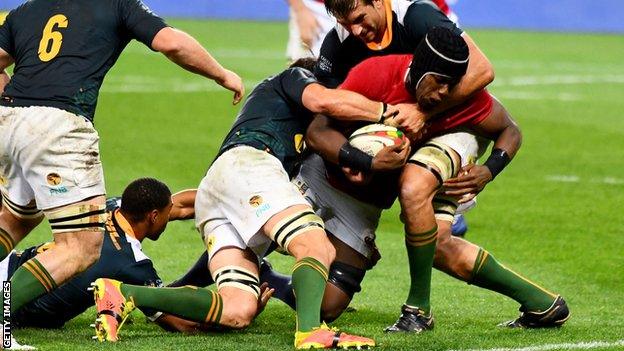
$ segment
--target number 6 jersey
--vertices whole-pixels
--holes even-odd
[[[85,117],[93,121],[99,90],[105,75],[114,64],[129,41],[135,38],[150,47],[154,36],[167,24],[153,13],[139,0],[32,0],[26,2],[9,13],[4,24],[0,28],[0,48],[10,55],[15,61],[14,73],[0,100],[0,105],[12,107],[41,106],[56,107]]]

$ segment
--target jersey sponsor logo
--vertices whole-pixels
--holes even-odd
[[[0,12],[0,25],[3,24],[8,14],[9,13],[4,12]]]
[[[331,72],[332,70],[332,62],[327,58],[321,55],[319,58],[318,62],[318,66],[322,71]]]

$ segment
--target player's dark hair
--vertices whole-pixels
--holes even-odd
[[[145,218],[146,214],[155,209],[158,210],[164,209],[171,202],[171,192],[167,185],[157,179],[151,178],[139,178],[130,183],[125,189],[122,196],[121,209],[124,215],[128,215],[133,222],[139,222]]]
[[[364,5],[368,5],[372,4],[373,0],[360,0],[356,1],[352,0],[325,0],[326,11],[330,14],[339,19],[348,17],[351,12],[357,7],[359,1],[361,1]]]
[[[465,74],[468,66],[469,56],[469,49],[462,36],[445,27],[433,27],[426,35],[415,49],[408,78],[407,87],[410,92],[414,92],[420,81],[426,74],[432,73],[448,77],[457,81]]]
[[[302,58],[298,59],[289,66],[289,68],[299,67],[302,68],[306,69],[312,72],[313,72],[317,62],[317,59],[313,58],[309,57],[311,58]]]

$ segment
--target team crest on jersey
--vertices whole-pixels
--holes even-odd
[[[57,173],[50,173],[46,175],[46,180],[49,185],[54,186],[60,185],[62,181],[62,177]]]
[[[249,203],[253,208],[258,207],[263,203],[263,199],[262,197],[258,195],[254,195],[249,199]]]

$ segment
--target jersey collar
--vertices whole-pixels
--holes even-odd
[[[391,0],[384,0],[384,5],[386,17],[386,29],[382,38],[381,42],[371,42],[366,44],[368,48],[375,51],[379,51],[384,49],[389,46],[392,40],[392,34],[393,14]]]
[[[123,215],[118,208],[114,210],[113,215],[117,223],[126,235],[128,235],[136,239],[136,236],[132,227],[129,222]]]

